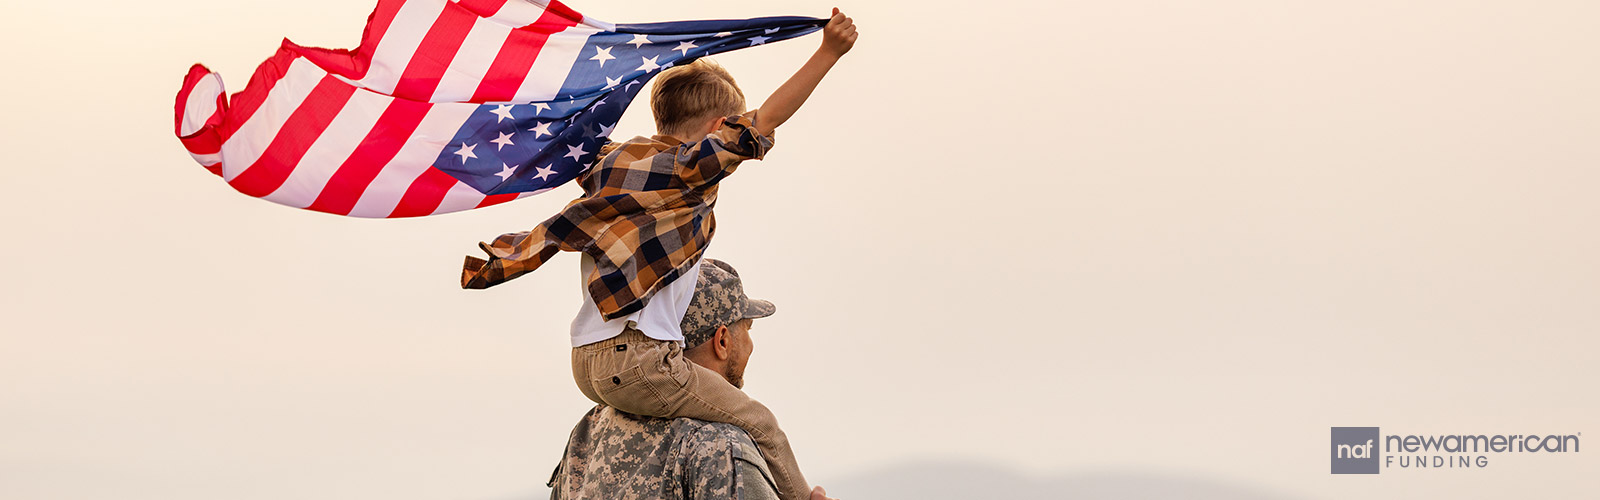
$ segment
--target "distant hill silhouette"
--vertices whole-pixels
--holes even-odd
[[[1176,499],[1203,500],[1300,500],[1300,497],[1279,494],[1248,486],[1200,479],[1130,471],[1115,471],[1065,474],[1048,477],[1034,477],[1013,472],[989,464],[949,462],[931,462],[896,465],[878,471],[820,483],[829,490],[830,495],[852,500],[888,500],[911,499],[929,500],[982,499],[1031,500],[1059,499],[1114,500]]]

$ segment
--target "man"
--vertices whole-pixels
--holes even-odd
[[[750,436],[737,426],[688,418],[667,419],[632,415],[601,405],[589,411],[572,431],[564,456],[551,478],[552,500],[609,499],[660,499],[683,500],[715,499],[774,500],[778,498],[772,473]],[[723,376],[731,384],[742,389],[744,370],[754,347],[749,335],[753,320],[772,315],[776,307],[770,302],[746,297],[738,273],[729,264],[710,258],[701,264],[695,290],[680,326],[684,337],[684,357]],[[830,500],[820,486],[811,492],[811,500]]]

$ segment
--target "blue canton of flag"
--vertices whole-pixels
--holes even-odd
[[[576,58],[555,99],[541,102],[483,104],[470,116],[432,165],[486,195],[534,192],[550,189],[572,180],[592,165],[628,105],[651,78],[667,68],[709,55],[802,36],[819,30],[826,20],[800,17],[776,17],[729,21],[693,21],[616,25],[616,30],[591,34]]]

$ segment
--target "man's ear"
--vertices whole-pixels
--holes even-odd
[[[712,345],[712,351],[716,358],[720,360],[724,360],[729,359],[731,350],[730,339],[731,335],[727,326],[719,326],[709,341]]]

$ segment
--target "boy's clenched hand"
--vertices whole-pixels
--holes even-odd
[[[832,17],[823,29],[824,35],[822,44],[807,62],[766,100],[759,109],[754,120],[755,129],[762,135],[770,135],[776,127],[786,122],[808,98],[820,81],[845,53],[851,50],[857,38],[857,32],[852,20],[834,7]]]
[[[845,54],[852,48],[857,38],[858,34],[851,18],[844,15],[836,6],[832,11],[831,18],[823,30],[824,34],[821,50],[837,57]]]

